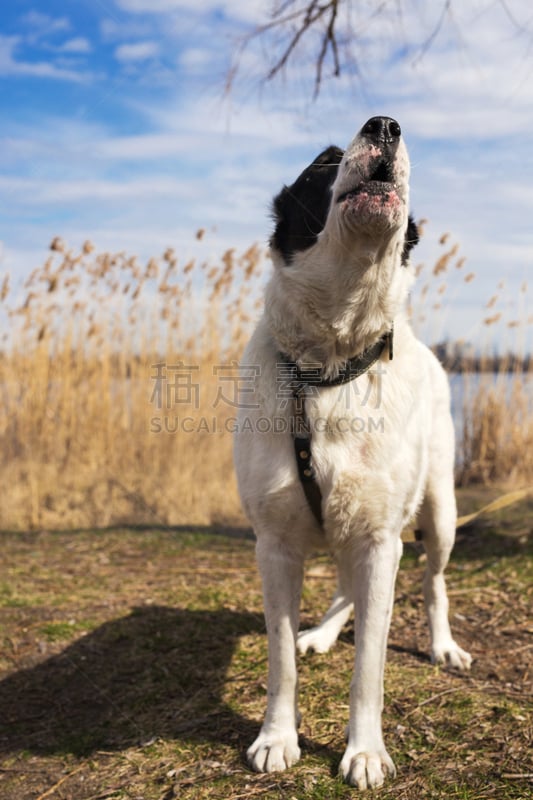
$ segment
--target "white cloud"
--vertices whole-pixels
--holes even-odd
[[[184,69],[191,70],[195,70],[202,69],[212,63],[212,50],[207,48],[195,47],[191,47],[182,51],[179,58],[179,63]]]
[[[241,0],[202,0],[201,9],[198,0],[117,0],[117,4],[125,11],[133,13],[156,14],[166,14],[181,11],[196,14],[201,11],[202,16],[207,16],[216,11],[222,11],[230,17],[251,23],[256,24],[265,19],[265,5],[264,0],[249,0],[245,3]]]
[[[66,31],[71,28],[71,24],[68,18],[64,17],[54,18],[47,14],[33,10],[23,16],[20,21],[35,34],[40,37],[46,36],[61,31]]]
[[[138,161],[147,159],[162,158],[182,155],[184,151],[183,139],[172,134],[162,133],[114,137],[104,137],[94,142],[92,149],[93,155],[98,158],[119,161],[127,160]]]
[[[86,54],[92,52],[92,47],[90,42],[85,37],[76,37],[69,39],[55,49],[59,52],[77,54]]]
[[[117,0],[117,3],[123,10],[134,13],[165,13],[186,8],[194,3],[188,3],[187,0]],[[197,7],[197,2],[193,4]]]
[[[146,25],[144,20],[142,21],[137,18],[128,18],[117,20],[109,17],[105,17],[100,20],[99,26],[102,37],[105,41],[115,41],[133,39],[141,39],[147,35]]]
[[[158,42],[150,41],[139,42],[119,45],[115,50],[115,58],[122,63],[147,60],[158,55],[159,51],[159,47]]]
[[[59,205],[63,202],[88,202],[92,200],[100,200],[152,196],[175,197],[181,192],[179,179],[159,177],[134,179],[129,181],[98,179],[80,180],[76,179],[54,180],[36,178],[0,177],[0,191],[13,202],[18,199],[20,201],[31,196],[31,205]]]
[[[17,59],[15,55],[15,50],[22,40],[19,36],[0,36],[0,76],[24,76],[67,81],[80,83],[87,82],[91,77],[88,73],[60,67],[50,61],[31,62]]]

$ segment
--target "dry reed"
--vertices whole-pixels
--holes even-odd
[[[229,250],[215,270],[195,261],[180,266],[173,250],[143,266],[124,253],[95,255],[89,241],[74,255],[58,237],[51,244],[52,256],[26,280],[24,297],[10,307],[7,288],[3,302],[10,319],[10,333],[4,338],[0,369],[4,400],[0,420],[4,485],[8,486],[0,514],[0,525],[3,529],[84,527],[128,523],[211,523],[214,519],[235,520],[240,514],[231,465],[231,439],[228,421],[235,409],[231,405],[236,362],[242,349],[256,301],[254,290],[265,256],[256,246],[239,256]]]
[[[474,483],[524,486],[533,482],[533,374],[531,357],[526,352],[526,331],[533,321],[526,311],[527,283],[522,284],[518,301],[511,305],[505,295],[505,284],[500,281],[497,290],[480,309],[479,351],[475,354],[470,346],[462,342],[446,343],[436,350],[450,372],[460,372],[459,392],[455,397],[455,419],[457,438],[457,482],[462,485]],[[464,267],[465,259],[458,256],[458,244],[449,245],[449,233],[440,238],[440,245],[447,248],[437,260],[429,280],[412,296],[410,310],[415,330],[426,340],[435,342],[439,335],[435,327],[441,321],[428,311],[441,308],[448,284],[437,285],[436,277]],[[496,357],[489,354],[489,344],[482,345],[483,333],[498,323],[513,336],[505,343],[509,351]],[[462,280],[467,284],[472,283],[477,275],[469,271]],[[504,306],[508,316],[510,308],[517,316],[505,320],[503,311],[497,306]],[[419,276],[426,272],[423,264],[416,269]],[[452,389],[457,382],[452,375]],[[495,310],[487,316],[486,309]],[[447,302],[454,303],[454,297]]]
[[[192,261],[182,264],[173,249],[143,265],[126,253],[97,253],[89,241],[75,253],[58,237],[52,241],[50,258],[26,280],[23,296],[13,296],[8,275],[1,282],[0,301],[10,323],[0,355],[0,382],[4,400],[0,414],[1,469],[6,490],[0,514],[1,529],[96,527],[127,523],[176,525],[242,522],[231,461],[231,427],[235,411],[235,383],[243,378],[236,366],[244,343],[259,312],[267,257],[256,245],[241,254],[229,249],[216,264]],[[512,480],[519,483],[533,478],[533,424],[531,404],[522,375],[515,374],[513,381],[496,382],[489,393],[479,380],[464,397],[459,480],[464,482]],[[425,313],[442,302],[447,288],[441,277],[449,268],[464,266],[454,245],[440,256],[427,283],[419,289],[418,302],[426,310],[412,315],[419,326]],[[493,312],[485,324],[495,324],[498,297],[486,304]],[[440,243],[447,248],[447,235]]]

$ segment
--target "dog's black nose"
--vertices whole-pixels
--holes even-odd
[[[386,143],[388,144],[397,143],[401,135],[401,129],[399,123],[389,117],[376,116],[368,120],[361,130],[361,134],[376,143]]]

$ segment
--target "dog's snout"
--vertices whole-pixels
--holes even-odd
[[[379,116],[375,116],[368,120],[361,130],[361,134],[376,144],[385,144],[390,145],[397,144],[401,135],[401,129],[399,123],[395,120],[389,117]]]

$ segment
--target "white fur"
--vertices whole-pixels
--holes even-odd
[[[333,189],[329,216],[315,245],[299,253],[288,267],[277,252],[273,252],[275,270],[267,291],[265,313],[245,352],[242,363],[261,367],[254,394],[245,396],[235,440],[235,461],[242,503],[257,535],[257,559],[262,578],[269,645],[268,699],[265,719],[259,735],[248,751],[249,762],[256,771],[277,771],[293,765],[299,759],[296,650],[325,652],[332,646],[355,605],[355,662],[351,690],[347,748],[340,767],[346,781],[361,789],[378,786],[396,771],[382,739],[383,676],[396,573],[402,550],[401,531],[419,510],[427,556],[424,593],[430,629],[432,660],[467,670],[472,659],[454,642],[448,623],[446,590],[443,575],[454,540],[456,513],[453,482],[454,441],[446,376],[433,355],[414,336],[402,310],[413,277],[411,268],[400,264],[407,221],[409,160],[401,140],[393,162],[395,189],[382,207],[363,197],[336,200],[366,177],[368,160],[380,151],[359,134],[345,153]],[[282,428],[293,412],[291,399],[280,390],[280,351],[301,363],[318,362],[332,376],[344,361],[377,341],[394,324],[394,359],[389,362],[387,351],[371,371],[345,386],[316,389],[307,396],[306,409],[313,431],[312,454],[323,499],[324,529],[318,528],[299,482],[290,432],[264,432],[264,418]],[[338,566],[339,588],[319,627],[297,634],[304,556],[316,545],[328,545]]]

